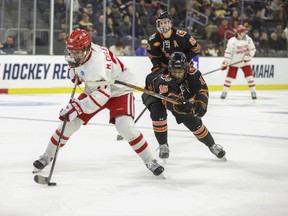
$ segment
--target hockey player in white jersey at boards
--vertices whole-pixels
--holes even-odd
[[[245,26],[239,25],[236,30],[235,37],[229,38],[227,45],[224,55],[224,60],[221,66],[221,69],[224,70],[228,67],[228,72],[225,80],[223,89],[221,99],[225,99],[228,91],[231,86],[234,79],[236,78],[238,69],[241,68],[248,83],[249,88],[251,93],[251,96],[253,100],[257,99],[256,92],[255,83],[252,70],[251,63],[251,58],[255,55],[256,49],[253,41],[247,34],[247,30]],[[240,63],[233,64],[237,62]]]
[[[136,127],[133,120],[134,116],[134,99],[132,89],[121,85],[101,86],[94,85],[97,81],[110,81],[114,79],[132,83],[135,78],[124,65],[111,51],[106,48],[92,43],[90,34],[86,30],[80,29],[75,29],[66,40],[65,58],[70,67],[70,75],[72,71],[73,82],[77,78],[80,83],[85,83],[84,92],[80,94],[78,98],[74,100],[65,108],[60,111],[60,118],[63,122],[66,117],[67,123],[60,144],[62,148],[69,139],[73,133],[77,131],[83,124],[87,124],[90,119],[103,109],[109,109],[110,113],[110,123],[114,124],[118,132],[130,145],[143,161],[149,170],[155,175],[159,175],[165,170],[153,157],[147,142],[140,131]],[[43,155],[37,160],[33,164],[35,168],[34,172],[42,171],[53,159],[56,150],[59,137],[63,123],[61,123],[53,134]],[[97,128],[95,128],[95,134],[97,134]]]

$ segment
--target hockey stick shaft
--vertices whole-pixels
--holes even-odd
[[[153,91],[150,91],[146,89],[142,88],[138,86],[136,86],[132,84],[117,80],[115,80],[114,83],[116,84],[120,84],[134,89],[145,93],[146,94],[150,95],[157,98],[164,100],[173,104],[175,104],[180,105],[181,103],[168,97],[164,96]]]
[[[221,70],[221,68],[218,68],[216,69],[203,74],[201,75],[203,76],[213,73],[217,71]],[[243,62],[243,60],[239,61],[233,63],[229,65],[228,66],[228,67],[239,63]]]
[[[53,173],[55,167],[56,161],[60,147],[61,140],[64,133],[67,121],[67,117],[66,117],[63,122],[63,123],[59,137],[57,145],[54,156],[50,171],[48,177],[46,177],[39,175],[35,175],[34,179],[37,183],[44,184],[48,184],[52,181],[51,180]],[[75,79],[74,87],[72,90],[72,91],[69,102],[70,103],[73,101],[77,86],[78,82],[78,78]],[[55,182],[54,184],[56,185]]]
[[[54,169],[56,162],[56,161],[60,147],[61,140],[64,133],[67,121],[67,117],[65,117],[59,137],[56,150],[55,152],[54,159],[52,163],[52,164],[48,178],[48,183],[50,183]],[[72,91],[69,102],[70,104],[73,101],[76,90],[78,83],[78,78],[76,77],[73,90]]]

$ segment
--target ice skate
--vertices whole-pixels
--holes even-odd
[[[251,92],[251,96],[253,100],[256,100],[257,99],[256,92]]]
[[[223,148],[222,146],[218,144],[214,144],[213,146],[209,147],[209,149],[216,157],[220,159],[224,157],[226,153],[223,149]]]
[[[157,160],[153,159],[155,160],[153,160],[150,162],[146,164],[146,167],[156,176],[158,176],[162,174],[163,176],[164,167],[158,164]],[[164,175],[163,177],[165,178]]]
[[[37,173],[43,170],[46,166],[50,164],[50,162],[54,159],[50,157],[45,153],[43,153],[45,154],[39,157],[41,158],[33,162],[33,164],[34,168],[33,173]]]
[[[170,153],[169,146],[167,144],[163,144],[162,146],[161,144],[157,150],[159,149],[159,158],[163,160],[165,162],[167,161],[165,160],[169,158],[169,151]]]
[[[221,96],[220,97],[221,99],[225,99],[227,95],[227,92],[222,92]]]

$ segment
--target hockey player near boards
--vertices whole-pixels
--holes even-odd
[[[153,91],[153,82],[156,77],[164,72],[168,65],[169,58],[172,53],[177,52],[181,52],[185,54],[188,61],[188,68],[191,73],[195,71],[192,60],[195,57],[201,52],[200,47],[197,43],[195,39],[185,31],[180,30],[172,27],[172,19],[170,14],[165,11],[160,14],[157,18],[156,23],[156,27],[158,32],[153,34],[149,37],[148,46],[148,55],[153,65],[151,73],[147,75],[146,79],[145,88]],[[165,108],[159,99],[153,97],[146,94],[143,94],[142,98],[145,105],[149,110],[155,136],[159,144],[159,157],[163,159],[167,159],[169,157],[169,153],[167,119],[167,113]]]
[[[215,156],[222,159],[226,153],[220,145],[216,144],[211,134],[202,122],[201,116],[202,118],[207,111],[209,92],[206,83],[199,70],[194,73],[189,72],[189,66],[188,66],[185,54],[180,52],[175,52],[170,56],[168,68],[168,74],[161,74],[154,82],[154,91],[181,103],[179,106],[166,101],[162,101],[165,107],[172,112],[178,124],[183,123],[195,136],[200,142],[204,143]]]
[[[90,34],[86,30],[78,29],[72,32],[66,41],[65,58],[71,68],[70,70],[73,74],[72,82],[76,78],[85,84],[84,92],[80,94],[78,98],[73,101],[60,111],[60,118],[62,121],[67,120],[66,127],[60,143],[60,147],[64,146],[74,132],[76,132],[83,124],[86,125],[91,118],[104,109],[109,109],[110,113],[110,123],[114,124],[119,134],[129,143],[132,148],[144,162],[149,170],[155,175],[159,175],[165,170],[153,157],[147,142],[140,131],[136,127],[133,120],[134,116],[134,99],[132,89],[120,85],[104,86],[95,86],[92,82],[101,81],[109,81],[116,79],[128,82],[132,82],[135,78],[124,65],[111,51],[106,48],[92,43]],[[58,143],[59,137],[63,123],[61,123],[53,134],[43,155],[37,160],[33,164],[35,168],[34,172],[42,171],[53,159]]]
[[[257,99],[256,92],[255,83],[251,66],[251,58],[255,55],[256,49],[253,41],[247,34],[247,30],[245,26],[239,25],[237,28],[235,36],[229,39],[227,45],[224,55],[224,60],[221,66],[221,69],[224,70],[229,66],[228,70],[223,89],[221,96],[221,99],[225,99],[228,91],[231,86],[234,79],[236,78],[238,69],[241,68],[244,73],[245,79],[247,80],[248,84],[251,94],[253,100]],[[241,61],[240,63],[234,64],[233,63]],[[230,64],[234,65],[228,66]]]

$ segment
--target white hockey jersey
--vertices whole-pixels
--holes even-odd
[[[75,73],[79,78],[80,81],[85,83],[85,87],[84,92],[87,96],[86,98],[77,101],[81,107],[84,113],[92,113],[96,111],[104,105],[110,98],[120,96],[129,93],[134,90],[122,85],[109,85],[105,86],[101,85],[95,85],[95,82],[104,81],[111,81],[115,79],[129,83],[135,84],[136,76],[129,72],[128,68],[107,48],[92,43],[92,53],[90,59],[82,65],[78,67],[74,68],[70,70],[70,77],[73,77]]]
[[[243,39],[239,40],[235,38],[237,37],[233,37],[228,40],[227,46],[225,50],[224,57],[224,62],[228,64],[232,64],[236,62],[243,61],[239,63],[232,66],[235,67],[241,67],[252,64],[251,63],[251,61],[244,62],[244,56],[247,55],[251,58],[255,55],[256,49],[253,41],[247,34]]]

